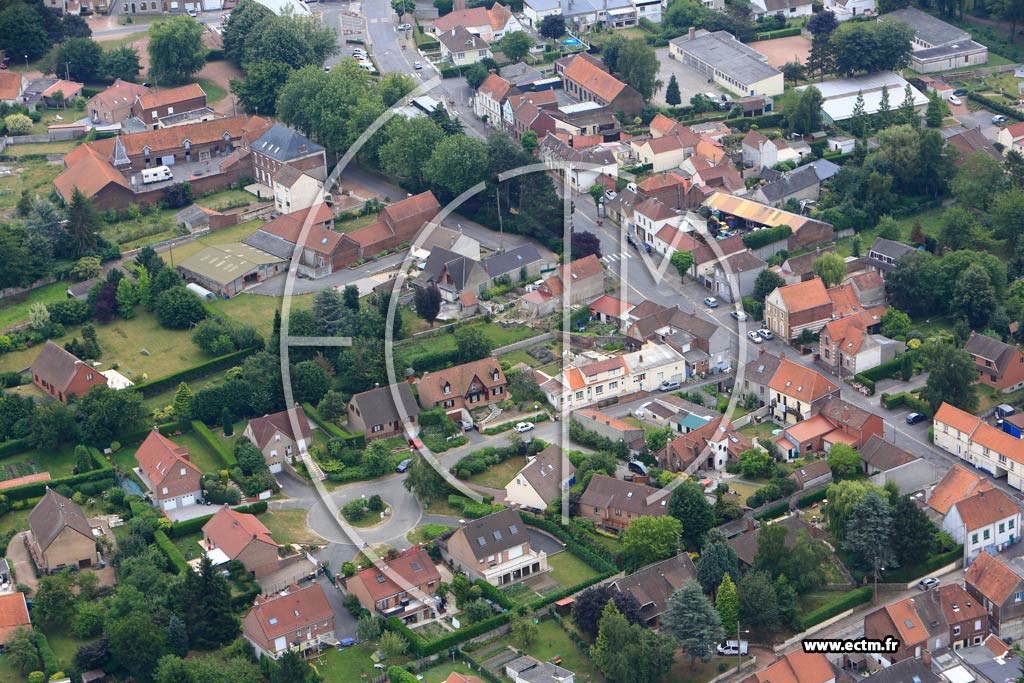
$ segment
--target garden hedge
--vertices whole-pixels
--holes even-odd
[[[910,582],[925,576],[938,569],[953,563],[962,557],[963,551],[962,545],[947,552],[931,556],[919,564],[884,572],[884,580],[888,582]]]
[[[212,514],[173,523],[167,533],[170,538],[179,538],[201,530],[204,525],[214,516]],[[233,508],[236,512],[258,515],[267,511],[268,505],[266,501],[259,501],[250,505],[246,505]]]
[[[903,354],[889,361],[859,373],[857,377],[864,377],[875,382],[885,379],[893,379],[899,377],[902,371],[903,358],[908,355],[912,361],[916,358],[917,354],[914,350],[908,350]]]
[[[754,519],[761,521],[774,519],[788,512],[789,508],[789,501],[784,501],[766,509],[761,512],[754,515]]]
[[[725,120],[727,125],[742,132],[746,132],[755,125],[759,128],[771,128],[780,127],[785,123],[786,119],[785,114],[775,113],[772,113],[754,117],[738,117]]]
[[[479,586],[483,597],[492,601],[504,608],[510,610],[514,609],[517,605],[517,603],[500,590],[483,579],[479,579],[474,582],[475,585]]]
[[[31,446],[27,439],[16,439],[0,443],[0,458],[2,458],[18,454],[31,449]]]
[[[759,32],[755,34],[753,42],[769,40],[786,37],[799,36],[802,30],[800,27],[788,27],[783,29],[778,29],[773,31]]]
[[[308,416],[322,429],[333,437],[343,441],[343,448],[349,448],[364,449],[366,444],[363,432],[350,433],[332,422],[326,420],[321,416],[316,408],[307,402],[302,404],[302,406]]]
[[[396,617],[389,617],[385,623],[387,629],[403,636],[409,642],[410,652],[421,658],[442,652],[465,641],[484,634],[501,626],[508,622],[511,616],[510,611],[489,618],[483,621],[461,627],[458,631],[434,640],[426,641],[410,629]]]
[[[1012,107],[999,101],[989,97],[972,92],[969,92],[967,97],[971,100],[975,101],[983,105],[987,108],[1004,115],[1016,121],[1022,121],[1024,118],[1019,111]]]
[[[800,508],[808,507],[814,503],[826,499],[827,495],[827,487],[824,487],[817,490],[799,497],[797,501],[797,506]]]
[[[208,427],[199,420],[192,420],[191,425],[196,434],[220,460],[221,469],[230,469],[239,466],[233,452],[220,442]]]
[[[154,532],[154,538],[157,546],[170,562],[174,573],[181,574],[186,573],[189,569],[188,565],[184,557],[180,551],[162,530],[158,530]]]
[[[220,356],[199,364],[144,383],[136,386],[145,399],[176,388],[181,383],[205,377],[218,371],[233,367],[258,350],[254,348],[248,348]]]
[[[922,414],[931,419],[934,414],[929,404],[907,392],[901,392],[894,394],[883,393],[881,395],[881,402],[887,409],[892,410],[901,406],[906,406],[917,412]]]
[[[131,444],[143,441],[147,438],[152,428],[148,428],[126,433],[120,434],[120,442],[123,444]],[[157,426],[157,430],[164,436],[171,436],[180,429],[178,422],[172,422]]]
[[[56,656],[48,642],[47,636],[39,629],[35,630],[36,643],[45,673],[50,676],[60,670]]]
[[[843,594],[838,598],[827,603],[801,617],[800,622],[800,630],[805,630],[842,613],[848,610],[871,601],[873,590],[871,586],[864,586]]]
[[[102,468],[77,475],[26,484],[8,489],[3,492],[11,503],[40,497],[44,495],[47,487],[56,488],[60,486],[67,486],[75,490],[86,484],[93,483],[99,483],[103,489],[114,486],[116,477],[113,469],[104,459]]]
[[[783,225],[777,226],[749,233],[743,236],[742,240],[745,246],[751,249],[757,249],[773,243],[788,239],[792,234],[792,230],[789,226]]]
[[[402,354],[401,358],[403,367],[412,367],[419,373],[437,371],[450,367],[456,363],[458,359],[458,349],[449,349],[451,350],[431,351],[409,355]]]
[[[875,392],[875,381],[863,375],[863,373],[859,373],[854,376],[853,380],[865,386],[870,392],[872,396]]]
[[[570,552],[578,557],[594,570],[602,573],[610,571],[614,573],[618,570],[615,564],[610,558],[611,554],[602,548],[601,551],[587,543],[571,535],[565,528],[555,522],[528,514],[520,511],[520,517],[525,524],[536,527],[558,538]]]

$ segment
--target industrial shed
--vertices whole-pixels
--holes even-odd
[[[242,243],[232,243],[211,246],[178,264],[178,270],[187,281],[198,284],[204,288],[220,296],[231,297],[286,270],[285,260]]]

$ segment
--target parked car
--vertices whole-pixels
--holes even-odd
[[[414,64],[414,69],[417,70],[422,70],[423,66],[421,61],[415,61]]]
[[[742,640],[738,641],[734,640],[729,640],[718,645],[716,649],[718,655],[725,656],[747,655],[749,645],[748,641]]]
[[[961,100],[958,96],[954,95],[949,95],[948,100],[951,104],[956,105],[958,106],[962,104]]]
[[[472,431],[475,427],[475,423],[471,420],[460,420],[460,424],[464,431]]]
[[[741,311],[733,310],[729,315],[738,321],[742,322],[747,320],[749,316],[745,312]]]
[[[1008,119],[1008,117],[1001,115],[996,115],[992,117],[992,124],[999,125],[1006,122]]]
[[[916,412],[912,412],[906,416],[906,423],[909,425],[916,425],[924,420],[924,415]]]
[[[629,471],[640,475],[647,476],[647,468],[645,464],[639,461],[634,460],[629,462],[627,466]]]
[[[324,70],[326,73],[330,73],[332,68],[330,65],[326,65],[324,66]]]
[[[939,585],[939,580],[933,577],[926,577],[918,582],[917,585],[918,589],[922,591],[926,591],[931,589]]]
[[[703,299],[703,303],[710,308],[717,308],[719,304],[715,297],[707,297]]]
[[[605,198],[609,201],[614,200],[618,193],[612,190],[606,190],[605,194]]]
[[[533,430],[535,425],[530,422],[521,422],[514,424],[513,431],[517,433],[524,433]]]
[[[764,340],[758,332],[753,330],[747,331],[747,337],[755,344],[761,344]]]
[[[187,8],[186,11],[187,15],[191,17],[196,18],[198,14],[197,10],[193,8]]]
[[[659,385],[658,390],[664,392],[674,391],[679,389],[681,387],[681,383],[677,380],[665,380]]]
[[[396,472],[403,473],[407,471],[413,462],[413,459],[407,458],[400,462],[396,468]]]
[[[403,23],[398,26],[398,30],[405,31],[409,30],[412,28],[411,24],[407,23]]]
[[[960,97],[964,97],[968,95],[968,90],[961,88],[962,89],[958,89],[954,90],[953,95]]]
[[[757,333],[765,340],[770,340],[774,338],[774,334],[771,330],[764,328],[758,328]]]

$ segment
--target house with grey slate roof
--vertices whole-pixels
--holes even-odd
[[[816,201],[820,195],[820,181],[817,170],[812,165],[806,165],[787,172],[781,172],[766,168],[762,173],[762,178],[765,182],[752,188],[745,196],[745,198],[776,208],[781,208],[791,199],[798,201]]]
[[[324,148],[290,127],[279,123],[272,126],[250,145],[253,167],[253,175],[256,180],[268,187],[272,187],[274,178],[283,165],[289,165],[300,171],[311,172],[314,176],[326,178],[326,154]]]
[[[420,408],[408,383],[402,382],[393,387],[397,390],[401,406],[395,399],[392,386],[380,387],[354,395],[348,405],[348,426],[350,432],[362,432],[367,443],[377,439],[387,438],[404,434],[406,419],[415,426],[418,433],[417,419],[420,412]]]

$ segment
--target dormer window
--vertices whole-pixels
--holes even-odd
[[[180,470],[180,474],[181,476],[185,476],[187,472],[187,469],[183,467]]]
[[[443,385],[442,389],[444,395],[445,393],[446,395],[451,393],[451,386],[449,382],[447,382]]]
[[[492,380],[496,382],[499,380],[499,370],[495,369],[493,372],[492,376]]]

